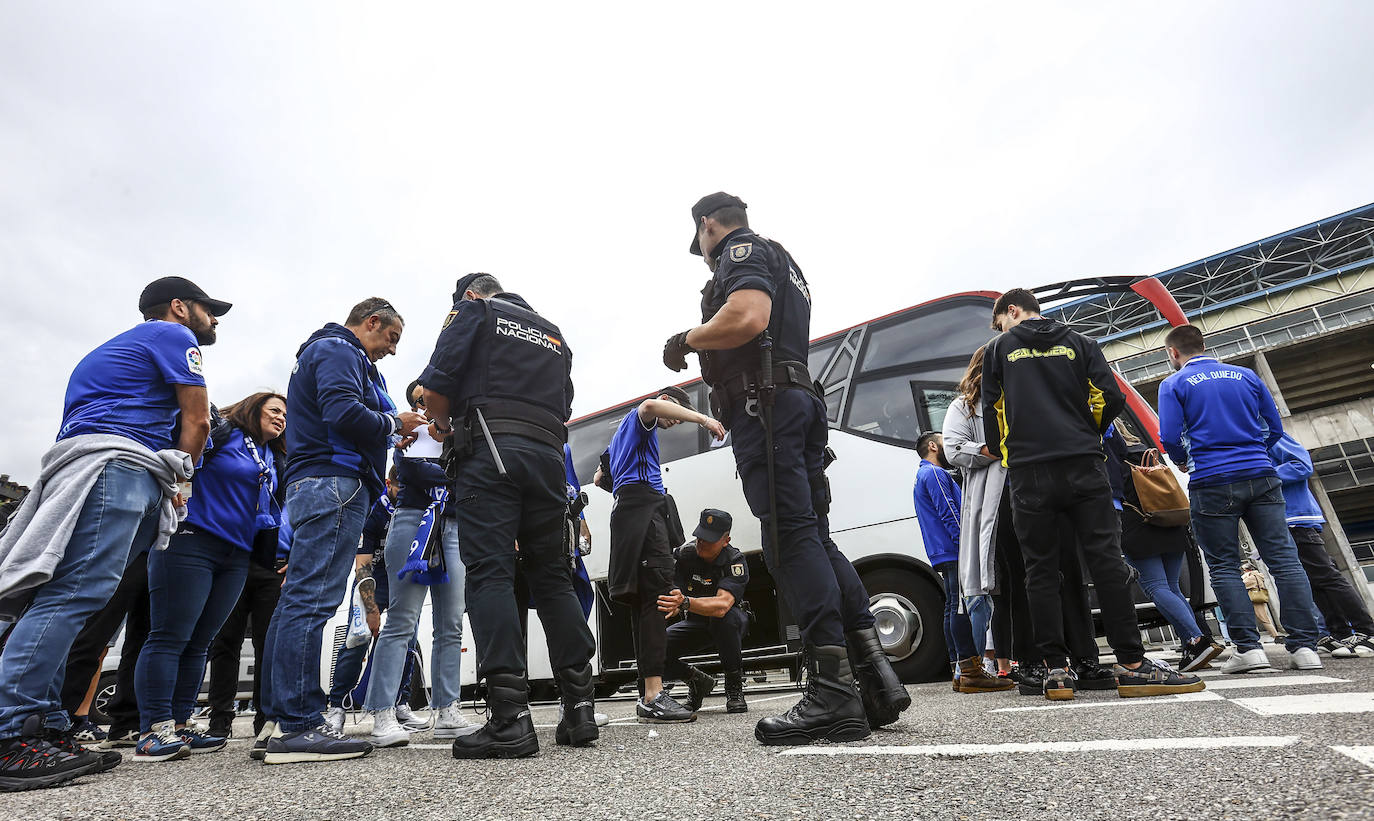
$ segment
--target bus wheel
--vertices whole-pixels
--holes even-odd
[[[885,567],[870,570],[862,574],[861,579],[870,596],[870,608],[874,616],[880,640],[891,658],[894,669],[904,683],[917,683],[937,680],[949,675],[943,632],[943,597],[935,586],[913,572],[897,568]]]

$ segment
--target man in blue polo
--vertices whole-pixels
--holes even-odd
[[[84,749],[68,738],[69,716],[62,710],[60,696],[68,654],[85,621],[111,598],[130,559],[155,546],[163,547],[186,508],[177,483],[190,478],[209,433],[210,421],[200,347],[214,343],[218,320],[232,305],[209,297],[197,285],[181,277],[165,277],[147,285],[138,303],[145,321],[96,348],[78,363],[69,380],[57,442],[44,456],[38,483],[0,538],[0,615],[18,619],[0,657],[0,792],[55,785],[117,765],[119,753],[98,754]]]
[[[285,474],[287,513],[293,532],[290,568],[269,628],[264,654],[267,670],[262,686],[263,708],[269,717],[249,754],[270,764],[335,760],[361,757],[373,749],[366,741],[347,738],[324,721],[326,697],[321,685],[319,663],[323,627],[344,598],[368,510],[384,490],[386,455],[393,437],[410,435],[426,419],[414,411],[397,412],[375,363],[395,351],[405,325],[390,302],[374,297],[355,305],[344,324],[328,323],[299,347],[288,390],[287,465]]]
[[[1240,574],[1241,551],[1237,524],[1243,519],[1277,586],[1288,636],[1285,642],[1293,669],[1319,669],[1323,666],[1316,652],[1317,632],[1315,607],[1309,582],[1286,524],[1286,509],[1280,481],[1268,451],[1283,435],[1283,426],[1271,393],[1253,370],[1224,363],[1206,353],[1203,332],[1191,324],[1174,327],[1165,338],[1166,351],[1176,372],[1161,383],[1158,402],[1161,440],[1173,461],[1188,471],[1192,529],[1209,567],[1210,581],[1237,649],[1222,667],[1226,674],[1269,669],[1270,661],[1260,644],[1254,611]]]

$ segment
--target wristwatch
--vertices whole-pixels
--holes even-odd
[[[679,614],[684,618],[688,616],[690,612],[690,605],[691,597],[684,597],[683,601],[679,609]]]

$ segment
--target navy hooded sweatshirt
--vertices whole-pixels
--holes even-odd
[[[286,445],[289,456],[284,482],[288,485],[304,477],[343,476],[361,479],[372,500],[383,492],[388,444],[394,427],[392,416],[396,408],[386,391],[385,382],[354,333],[337,323],[329,323],[310,337],[298,351],[288,388]]]

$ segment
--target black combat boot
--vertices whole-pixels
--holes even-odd
[[[690,713],[696,713],[701,707],[706,697],[710,695],[716,685],[716,678],[689,664],[684,664],[688,674],[683,678],[688,690],[688,697],[684,705]]]
[[[562,716],[556,728],[556,744],[577,747],[590,746],[600,736],[595,717],[591,665],[585,664],[580,667],[566,668],[558,672],[558,678],[562,708]]]
[[[479,731],[455,739],[452,746],[453,756],[458,759],[530,757],[538,753],[538,743],[528,705],[528,687],[523,675],[497,674],[487,677],[490,718]]]
[[[865,714],[870,726],[875,729],[898,721],[901,713],[911,705],[911,698],[892,667],[889,658],[883,649],[875,627],[845,632],[845,638],[853,670],[858,683]]]
[[[855,684],[846,649],[840,646],[816,646],[808,648],[808,676],[806,688],[800,701],[784,715],[764,718],[756,725],[755,736],[760,743],[770,746],[807,744],[820,740],[839,742],[857,741],[868,737],[871,731]]]
[[[748,711],[743,689],[743,675],[742,671],[726,672],[724,673],[725,679],[726,713],[744,713]]]

